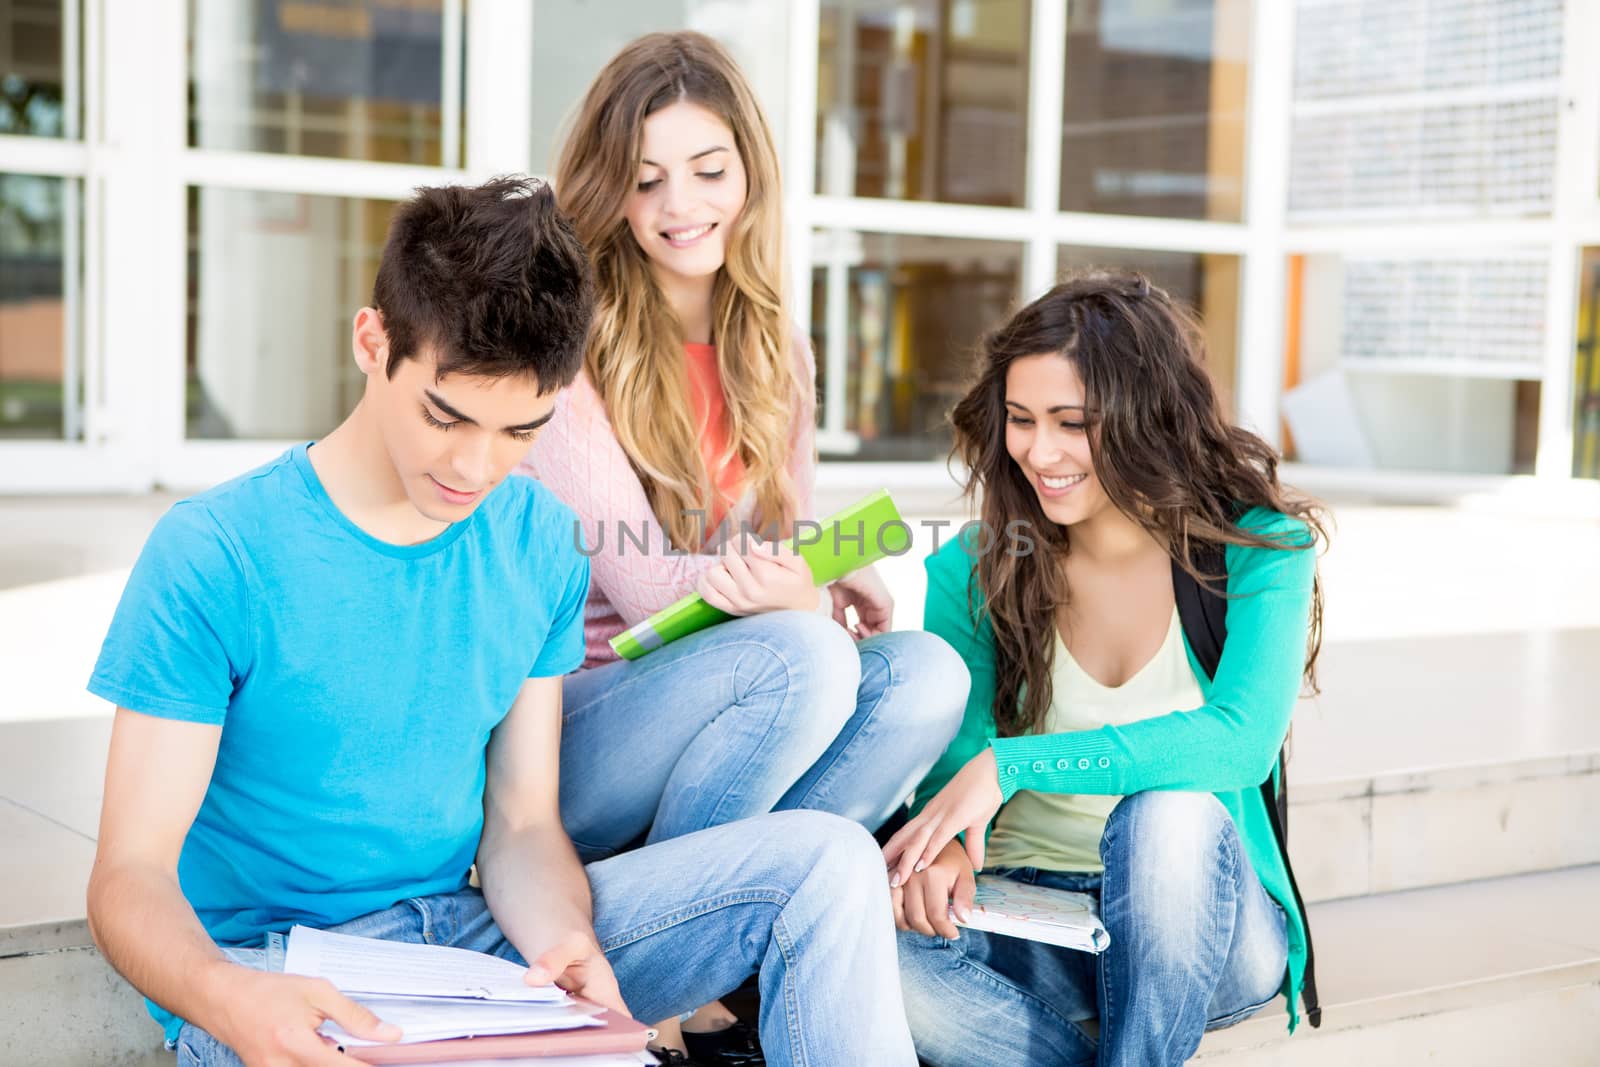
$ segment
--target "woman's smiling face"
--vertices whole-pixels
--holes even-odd
[[[1064,527],[1082,522],[1112,506],[1096,474],[1090,447],[1091,426],[1086,416],[1084,386],[1072,361],[1057,353],[1044,353],[1016,359],[1007,370],[1005,389],[1006,422],[1005,441],[1007,451],[1037,495],[1045,516]]]
[[[634,238],[656,269],[688,279],[700,279],[721,269],[726,257],[728,235],[746,203],[748,180],[731,128],[716,115],[698,104],[681,100],[650,115],[644,123],[641,141],[641,160],[634,187],[625,199],[623,212]]]

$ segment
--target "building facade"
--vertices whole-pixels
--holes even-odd
[[[349,315],[367,300],[390,209],[415,186],[548,169],[566,118],[600,65],[630,38],[655,29],[697,28],[725,42],[748,73],[772,121],[784,167],[792,310],[817,347],[824,476],[896,484],[945,481],[945,413],[962,386],[978,336],[1073,265],[1137,267],[1204,315],[1212,376],[1235,415],[1303,464],[1378,482],[1396,471],[1600,478],[1600,0],[663,0],[0,0],[0,493],[195,488],[230,476],[338,424],[362,384],[349,355]]]

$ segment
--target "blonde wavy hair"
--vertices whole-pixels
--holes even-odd
[[[560,208],[572,220],[594,263],[597,293],[596,312],[585,356],[585,370],[603,401],[616,436],[642,482],[653,511],[676,549],[698,552],[707,529],[690,511],[711,512],[714,489],[689,401],[682,330],[623,214],[625,198],[637,180],[644,122],[649,115],[684,100],[713,112],[729,127],[748,176],[747,202],[727,234],[726,259],[713,284],[712,323],[729,430],[728,460],[735,453],[744,465],[759,528],[786,529],[794,520],[795,489],[786,469],[789,423],[799,395],[784,299],[780,173],[772,134],[753,94],[734,61],[720,45],[698,32],[652,33],[629,44],[601,70],[580,105],[556,162],[555,185]]]

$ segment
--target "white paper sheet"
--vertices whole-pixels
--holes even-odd
[[[412,1065],[412,1067],[658,1067],[659,1061],[647,1052],[634,1053],[618,1053],[565,1056],[462,1061],[429,1065]]]
[[[569,1004],[569,994],[554,985],[534,987],[523,982],[525,968],[490,955],[446,946],[403,943],[332,933],[296,925],[290,932],[283,969],[288,973],[325,978],[347,994],[431,996],[528,1003]]]
[[[400,1027],[403,1033],[402,1043],[571,1029],[603,1025],[594,1016],[598,1009],[578,1004],[534,1004],[456,999],[401,999],[357,996],[353,998],[374,1013],[380,1020]],[[377,1043],[354,1037],[331,1021],[322,1024],[321,1032],[342,1045],[359,1046]]]

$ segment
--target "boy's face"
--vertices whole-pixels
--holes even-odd
[[[537,379],[519,376],[490,378],[455,374],[436,379],[436,354],[426,346],[398,364],[392,377],[386,375],[387,340],[379,341],[370,360],[361,360],[358,316],[358,359],[367,375],[367,398],[389,459],[408,499],[421,515],[446,524],[465,519],[526,454],[538,431],[552,415],[557,394],[540,395]]]

